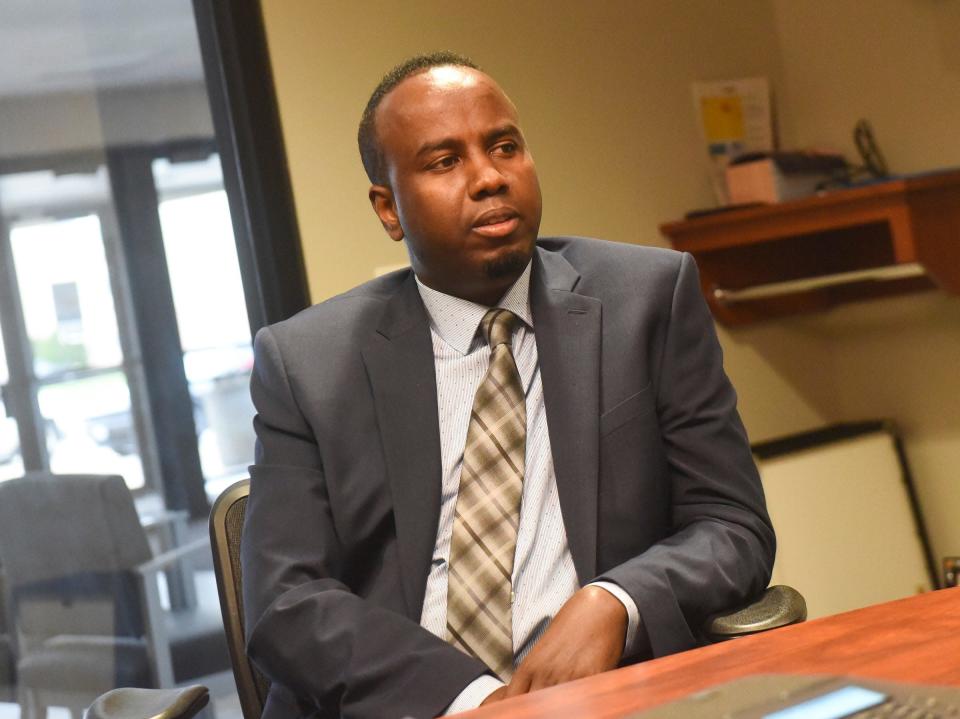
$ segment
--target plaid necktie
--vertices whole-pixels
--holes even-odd
[[[508,310],[493,308],[481,319],[481,330],[491,348],[490,367],[477,389],[466,440],[452,536],[448,577],[447,638],[453,645],[476,657],[504,680],[508,680],[513,669],[512,617],[511,613],[512,575],[525,463],[526,412],[524,391],[511,349],[512,330],[520,320]]]

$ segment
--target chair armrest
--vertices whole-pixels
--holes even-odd
[[[135,567],[135,571],[144,576],[157,573],[193,554],[198,553],[202,550],[210,553],[210,543],[208,539],[201,537],[189,543],[162,553]]]
[[[145,631],[147,637],[153,677],[156,687],[172,687],[174,683],[172,661],[157,579],[157,575],[169,567],[198,552],[210,552],[209,539],[200,538],[189,543],[163,553],[137,566],[133,570],[139,579],[141,597],[145,611]],[[145,713],[142,717],[153,717]]]
[[[804,621],[806,617],[806,605],[803,596],[790,586],[776,585],[766,589],[760,597],[733,611],[711,617],[705,624],[704,631],[709,640],[715,642],[768,630]]]
[[[189,513],[185,510],[164,510],[156,512],[152,512],[141,515],[140,520],[144,529],[148,534],[166,531],[178,534],[185,530],[189,519]]]
[[[209,702],[209,693],[206,687],[198,685],[177,689],[156,689],[122,688],[110,691],[98,697],[84,714],[84,719],[143,719],[147,717],[154,719],[188,719],[196,715]]]
[[[189,514],[183,510],[162,510],[164,511],[141,515],[140,520],[152,549],[156,555],[160,556],[182,545],[187,538]],[[184,564],[166,569],[167,583],[171,606],[177,609],[187,609],[196,606],[197,599],[193,583],[189,576],[190,568]]]

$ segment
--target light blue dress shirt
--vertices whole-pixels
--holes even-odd
[[[522,320],[514,332],[512,350],[526,395],[527,425],[526,463],[513,575],[514,596],[512,609],[515,667],[526,656],[560,608],[579,588],[562,517],[553,465],[529,293],[531,268],[531,263],[496,306],[509,310]],[[441,504],[437,536],[419,624],[437,636],[445,639],[447,598],[447,566],[464,449],[474,395],[488,367],[490,351],[477,328],[488,307],[433,290],[416,280],[430,320],[436,376],[442,471]],[[466,687],[446,709],[447,715],[474,708],[503,683],[492,675],[482,675]],[[621,587],[609,582],[595,582],[622,601],[629,615],[624,654],[629,653],[636,638],[639,614],[635,603]]]

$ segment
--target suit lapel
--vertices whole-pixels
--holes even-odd
[[[598,299],[571,292],[581,276],[561,255],[539,249],[535,255],[531,289],[531,305],[543,386],[552,455],[564,523],[573,560],[581,583],[593,580],[596,570],[599,451],[599,402],[600,386],[601,304]]]
[[[442,470],[437,407],[436,381],[428,319],[412,274],[394,297],[390,299],[377,329],[361,351],[372,388],[391,490],[404,595],[410,619],[419,620],[439,520]]]

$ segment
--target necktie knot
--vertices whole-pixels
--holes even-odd
[[[520,320],[517,316],[508,310],[500,308],[491,308],[484,316],[481,321],[481,331],[491,350],[502,344],[512,345],[512,332]]]

